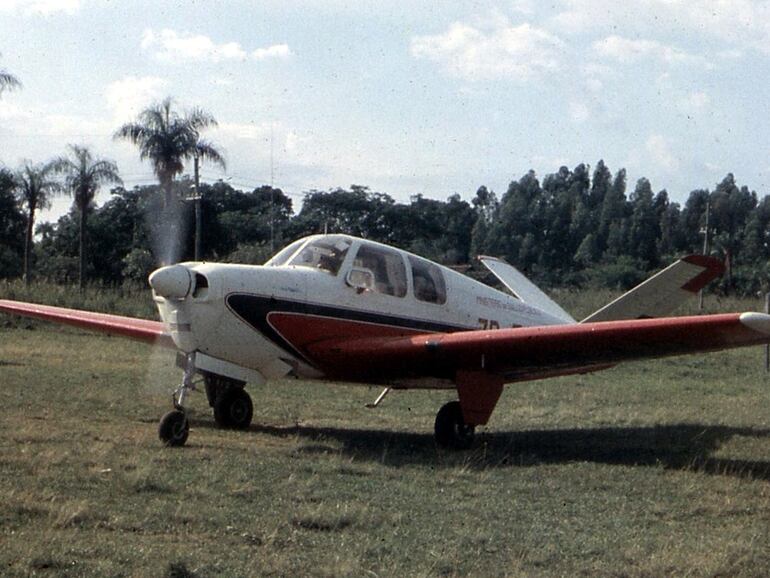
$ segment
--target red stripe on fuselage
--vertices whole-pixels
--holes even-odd
[[[420,330],[369,322],[349,320],[317,315],[287,312],[272,312],[267,315],[267,320],[271,327],[286,341],[310,361],[317,364],[318,362],[312,352],[314,346],[322,345],[324,349],[333,349],[336,343],[348,343],[352,340],[406,337],[428,333],[424,330]]]

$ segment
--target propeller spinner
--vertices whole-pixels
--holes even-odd
[[[193,288],[193,278],[188,268],[182,265],[177,264],[160,268],[154,271],[149,277],[149,283],[156,295],[169,299],[181,300],[188,296]]]

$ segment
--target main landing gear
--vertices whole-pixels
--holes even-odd
[[[234,429],[247,429],[251,422],[253,414],[253,405],[249,394],[244,390],[242,385],[232,385],[223,389],[215,396],[213,405],[215,422],[222,427]]]
[[[475,430],[475,425],[466,424],[463,415],[459,401],[452,401],[445,404],[439,411],[436,417],[434,430],[436,443],[441,447],[453,449],[469,449],[473,443]]]

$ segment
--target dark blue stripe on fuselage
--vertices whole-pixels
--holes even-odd
[[[470,328],[390,315],[369,311],[364,311],[306,302],[288,300],[243,293],[232,293],[226,296],[225,301],[229,309],[244,321],[290,354],[306,359],[304,355],[275,331],[268,321],[268,315],[272,312],[292,313],[318,316],[347,321],[379,324],[421,332],[449,332],[466,331]]]

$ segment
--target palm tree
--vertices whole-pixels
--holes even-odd
[[[0,94],[7,89],[9,90],[21,87],[21,83],[16,77],[4,70],[0,68]]]
[[[214,117],[201,109],[194,109],[182,115],[172,110],[173,99],[168,98],[145,109],[140,113],[136,122],[128,123],[119,128],[113,136],[117,139],[127,139],[139,147],[141,160],[150,159],[163,192],[166,208],[173,202],[172,181],[184,168],[184,161],[197,158],[209,160],[225,168],[224,156],[211,143],[200,138],[200,132],[210,127],[216,127],[217,123]]]
[[[27,223],[25,240],[23,277],[27,286],[30,282],[30,261],[32,246],[34,219],[37,209],[43,209],[50,206],[50,196],[59,191],[61,187],[54,177],[54,163],[34,164],[29,161],[25,161],[21,168],[14,174],[15,191],[22,204],[27,210]]]
[[[54,172],[64,175],[66,191],[74,197],[74,204],[80,215],[79,238],[79,288],[84,289],[85,271],[85,239],[87,228],[87,218],[92,208],[95,196],[101,186],[105,184],[122,184],[118,171],[117,165],[112,161],[93,157],[88,147],[69,145],[70,156],[57,158],[53,163]]]
[[[17,78],[12,75],[4,70],[0,70],[0,94],[6,89],[12,89],[20,87],[21,85]]]

